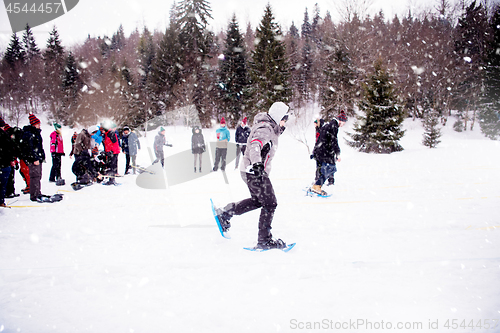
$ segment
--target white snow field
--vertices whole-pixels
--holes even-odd
[[[288,130],[282,136],[270,175],[279,201],[272,228],[274,237],[298,244],[288,254],[275,250],[262,253],[246,251],[243,247],[255,245],[259,211],[233,217],[230,241],[221,237],[212,216],[210,198],[220,205],[246,198],[248,191],[232,161],[227,168],[228,185],[221,171],[165,189],[144,189],[136,185],[137,176],[129,175],[119,179],[121,186],[96,185],[74,192],[69,185],[75,178],[71,171],[72,160],[66,155],[62,164],[66,186],[58,187],[48,181],[51,163],[50,156],[43,169],[42,194],[64,193],[64,201],[52,204],[31,203],[27,194],[7,201],[13,208],[0,210],[0,332],[100,332],[104,333],[211,332],[421,332],[500,332],[500,142],[483,138],[478,126],[471,132],[455,133],[449,120],[437,149],[429,149],[421,144],[423,130],[420,121],[406,120],[404,126],[407,132],[401,143],[405,151],[388,155],[358,153],[340,139],[342,153],[334,186],[324,188],[333,195],[329,198],[307,198],[303,189],[313,181],[315,164],[309,157],[306,146],[293,139]],[[191,128],[167,127],[167,137],[174,147],[164,149],[167,157],[190,149]],[[152,146],[155,130],[142,137],[138,162],[145,167],[152,164],[146,148]],[[44,125],[42,133],[48,157],[50,126]],[[72,130],[64,128],[65,146],[68,154]],[[216,138],[214,129],[203,131],[206,142]],[[16,187],[18,194],[25,184],[16,171]],[[352,118],[340,132],[340,138],[352,129]],[[119,172],[124,173],[124,155],[120,153]],[[311,125],[308,136],[313,142],[314,131]],[[210,162],[204,159],[204,168],[211,168]]]

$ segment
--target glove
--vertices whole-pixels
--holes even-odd
[[[311,154],[310,157],[310,159],[314,159],[314,154]]]
[[[170,147],[172,147],[174,145],[167,143],[166,142],[165,146]]]
[[[259,162],[252,164],[252,170],[254,174],[257,178],[262,178],[265,172],[263,163]]]

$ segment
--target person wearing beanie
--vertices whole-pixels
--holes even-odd
[[[276,248],[283,249],[287,245],[280,239],[273,239],[271,232],[271,225],[277,205],[277,201],[272,184],[269,177],[271,170],[271,163],[275,155],[278,148],[278,141],[279,137],[283,132],[287,118],[288,107],[285,103],[277,102],[272,105],[268,113],[264,112],[256,115],[254,121],[247,143],[248,149],[245,150],[240,168],[240,172],[243,180],[247,185],[250,193],[250,198],[228,204],[223,208],[215,208],[215,212],[223,233],[227,232],[231,226],[230,219],[235,215],[241,215],[256,209],[261,209],[258,226],[258,241],[255,249],[271,249]]]
[[[64,151],[63,140],[61,133],[61,127],[58,123],[54,123],[55,130],[50,134],[50,150],[52,157],[52,166],[49,178],[49,182],[55,182],[61,178],[61,158],[65,155]]]
[[[155,161],[153,161],[153,165],[154,164],[160,161],[162,166],[163,169],[164,167],[164,154],[163,147],[165,146],[172,147],[172,144],[170,144],[166,141],[165,134],[166,130],[162,127],[161,126],[155,138],[154,143],[154,149],[156,157]]]
[[[116,124],[112,122],[106,122],[101,125],[101,130],[104,134],[104,149],[106,154],[108,158],[108,175],[111,176],[107,182],[103,183],[103,185],[116,185],[115,178],[118,174],[118,156],[120,152],[120,144],[118,136],[115,130],[116,128]]]
[[[40,121],[34,114],[30,114],[29,119],[30,125],[25,126],[23,129],[23,147],[22,151],[23,157],[28,166],[29,170],[30,183],[29,187],[30,191],[30,201],[41,201],[42,196],[41,189],[42,164],[45,160],[45,153],[43,147],[43,142],[41,134],[41,126]]]
[[[0,207],[6,207],[5,199],[9,178],[15,165],[15,154],[14,143],[11,138],[9,134],[5,130],[6,124],[1,117],[0,120],[0,181]]]
[[[230,133],[226,126],[226,122],[223,116],[220,122],[220,127],[216,131],[217,140],[216,147],[216,153],[214,165],[213,170],[214,172],[218,170],[220,164],[221,171],[225,171],[226,165],[226,160],[228,143],[230,140]]]
[[[194,172],[196,173],[197,168],[196,167],[197,158],[199,161],[199,166],[198,170],[201,174],[202,170],[202,158],[203,154],[206,150],[204,139],[201,128],[199,126],[195,126],[192,130],[192,146],[191,144],[192,149],[192,153],[194,156]]]
[[[312,156],[316,161],[319,166],[319,177],[317,177],[315,184],[310,189],[310,191],[322,196],[326,196],[328,195],[322,188],[327,179],[333,176],[337,170],[336,163],[341,161],[340,154],[340,148],[338,142],[338,135],[339,127],[344,126],[347,119],[347,117],[343,111],[338,117],[333,119],[319,128],[319,135],[314,148]]]
[[[235,169],[237,169],[239,165],[240,154],[244,155],[248,138],[250,134],[250,128],[247,124],[247,117],[244,117],[238,126],[236,130],[235,136],[236,144],[236,154]]]

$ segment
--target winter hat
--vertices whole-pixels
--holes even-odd
[[[5,123],[4,127],[3,125],[5,131],[6,131],[12,127],[10,126],[8,126],[10,125]],[[1,125],[0,127],[2,127]]]
[[[98,127],[95,125],[93,125],[88,128],[88,132],[91,133],[98,131]]]
[[[166,130],[162,127],[160,127],[159,132],[162,132]]]
[[[225,118],[223,116],[220,122],[221,125],[226,124]]]
[[[126,125],[123,129],[123,131],[130,131],[130,128],[127,126]]]
[[[40,120],[33,114],[30,114],[29,117],[30,124],[33,126],[37,124],[40,124]]]
[[[6,124],[4,120],[2,120],[4,119],[0,117],[0,127],[4,127]]]
[[[285,103],[281,102],[276,102],[270,107],[268,114],[278,125],[280,122],[284,117],[287,113],[289,108]]]
[[[347,122],[348,118],[343,110],[342,110],[340,114],[339,114],[337,118],[338,120],[343,122]]]
[[[53,123],[53,125],[56,131],[57,130],[62,128],[62,126],[61,125],[57,123]]]
[[[247,125],[247,117],[244,117],[242,121],[243,124],[246,125]]]

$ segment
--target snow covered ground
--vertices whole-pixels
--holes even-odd
[[[258,212],[232,218],[231,241],[221,238],[212,217],[209,198],[221,205],[247,197],[248,191],[232,163],[227,166],[228,185],[220,171],[165,189],[154,190],[137,187],[133,174],[120,178],[121,186],[111,187],[95,185],[74,193],[69,185],[74,180],[69,157],[63,158],[63,175],[68,185],[59,188],[48,182],[51,160],[44,164],[42,190],[44,194],[64,193],[64,201],[52,204],[31,203],[27,194],[11,204],[18,207],[0,210],[0,332],[148,332],[314,332],[318,331],[475,332],[500,332],[500,176],[500,142],[484,138],[477,127],[474,132],[455,133],[449,121],[438,149],[431,150],[421,145],[423,129],[420,122],[405,121],[406,135],[401,142],[405,150],[391,155],[375,155],[356,152],[341,140],[342,156],[334,186],[324,188],[334,195],[329,199],[305,197],[302,189],[312,182],[315,166],[306,149],[285,131],[270,174],[279,200],[273,224],[273,234],[289,243],[298,242],[290,253],[275,251],[256,253],[242,249],[256,243]],[[166,134],[175,147],[165,149],[167,156],[190,149],[191,129],[169,126]],[[146,148],[151,146],[155,132],[141,138],[143,146],[137,159],[141,165],[148,166],[152,163]],[[47,151],[51,126],[45,125],[43,133]],[[65,145],[68,153],[72,131],[65,129]],[[215,139],[214,130],[204,130],[205,140]],[[16,173],[16,191],[24,187],[21,177]],[[120,155],[119,172],[123,174],[124,156]],[[341,137],[353,126],[351,121],[341,131]],[[311,126],[309,138],[315,137]],[[211,167],[205,159],[205,169]]]

